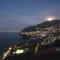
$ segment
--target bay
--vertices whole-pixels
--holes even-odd
[[[0,54],[5,48],[9,48],[8,47],[13,45],[17,43],[19,40],[19,33],[17,32],[0,32]]]

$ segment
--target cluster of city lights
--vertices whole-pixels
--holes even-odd
[[[20,54],[24,53],[24,50],[20,49],[21,50],[17,49],[15,53],[14,51],[13,54]]]

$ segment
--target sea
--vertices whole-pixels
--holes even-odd
[[[5,50],[3,49],[9,48],[7,47],[12,46],[16,44],[20,41],[19,34],[18,32],[0,32],[0,54]]]

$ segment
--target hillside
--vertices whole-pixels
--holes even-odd
[[[46,28],[52,26],[56,26],[60,24],[60,19],[56,19],[51,21],[46,21],[37,25],[28,27],[22,30],[21,32],[25,32],[34,31],[37,29],[35,28]]]

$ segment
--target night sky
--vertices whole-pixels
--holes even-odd
[[[44,19],[49,16],[54,16],[54,17],[59,19],[60,17],[60,0],[0,0],[0,31],[20,31],[24,28],[28,26],[35,25],[40,23],[46,20]]]

